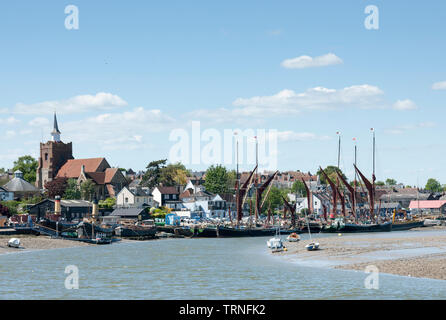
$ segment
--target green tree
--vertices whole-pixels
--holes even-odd
[[[377,181],[375,184],[375,185],[380,186],[385,186],[386,184],[385,183],[381,181]]]
[[[336,171],[339,171],[343,178],[347,181],[347,178],[343,172],[335,166],[327,166],[324,170],[324,171],[333,182],[336,182],[337,176]],[[320,169],[319,169],[317,173],[317,174],[320,178],[321,183],[326,185],[329,183],[328,182],[325,177],[322,173]]]
[[[303,182],[299,180],[298,180],[293,183],[291,190],[292,193],[297,193],[304,197],[308,196],[307,195],[307,192],[305,186]]]
[[[99,207],[105,209],[113,209],[116,204],[116,199],[114,198],[107,198],[107,199],[99,201]]]
[[[184,165],[180,163],[175,163],[177,164],[170,164],[165,167],[161,169],[161,173],[159,179],[159,183],[163,185],[164,186],[170,186],[183,185],[187,183],[187,177],[189,174],[188,170],[186,169]]]
[[[34,183],[36,180],[36,173],[38,165],[38,161],[31,156],[29,155],[24,155],[26,156],[19,157],[14,163],[13,171],[17,171],[18,170],[22,172],[24,180],[28,181],[30,183]]]
[[[280,189],[274,186],[272,187],[271,187],[270,191],[266,199],[264,206],[264,208],[269,208],[270,206],[273,211],[283,206],[284,202],[283,201],[283,197],[287,198],[287,194],[289,190],[285,189]],[[265,195],[266,197],[266,193],[265,191]]]
[[[217,194],[227,193],[230,189],[229,186],[231,182],[234,177],[230,175],[226,168],[221,165],[215,166],[213,165],[207,169],[206,173],[206,177],[204,185],[207,191]]]
[[[386,180],[386,185],[391,186],[395,186],[397,183],[398,182],[394,179],[389,178],[387,179]]]
[[[18,211],[20,203],[19,201],[5,201],[1,202],[1,204],[8,209],[9,215],[14,215],[18,214]]]
[[[80,184],[80,189],[83,200],[87,200],[91,201],[95,191],[95,185],[92,181],[92,180],[89,179]]]
[[[432,192],[442,192],[442,187],[440,183],[436,179],[432,178],[430,178],[427,182],[425,189]]]
[[[69,200],[79,200],[83,197],[82,196],[81,192],[77,184],[77,180],[75,179],[68,179],[64,195],[63,196],[64,199]]]
[[[163,160],[159,160],[150,162],[147,166],[146,168],[146,172],[143,177],[141,183],[142,185],[147,187],[152,188],[158,185],[160,180],[161,174],[162,169],[166,167],[167,158]]]

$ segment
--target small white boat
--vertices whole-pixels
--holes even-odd
[[[313,243],[311,243],[307,245],[306,244],[306,249],[309,251],[315,251],[319,249],[319,243],[311,242]]]
[[[296,242],[300,241],[300,236],[298,234],[294,233],[291,234],[286,238],[288,242]]]
[[[19,248],[20,246],[20,239],[16,238],[13,238],[8,241],[8,247]]]
[[[267,245],[269,249],[270,248],[273,253],[277,252],[281,252],[284,251],[285,247],[284,247],[281,239],[276,237],[275,238],[271,238],[271,239],[267,241]]]

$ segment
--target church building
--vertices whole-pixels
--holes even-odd
[[[95,185],[95,198],[99,200],[105,199],[108,197],[114,197],[127,183],[126,179],[119,169],[111,167],[105,158],[79,159],[74,159],[72,151],[72,143],[65,143],[60,140],[61,133],[58,127],[56,115],[54,113],[54,127],[51,133],[52,141],[40,144],[40,152],[39,163],[36,175],[36,186],[40,189],[44,189],[47,182],[60,178],[76,179],[79,185],[87,180],[91,180]]]

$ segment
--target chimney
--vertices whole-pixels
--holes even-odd
[[[92,215],[92,219],[96,221],[99,216],[98,203],[97,199],[94,199],[93,202]]]
[[[55,199],[55,210],[54,210],[56,215],[61,215],[61,207],[60,198],[61,200],[60,196],[56,196]]]

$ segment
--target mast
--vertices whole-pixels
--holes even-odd
[[[352,202],[356,203],[356,198],[357,182],[358,176],[356,170],[355,172],[353,196]],[[354,154],[355,158],[354,165],[357,166],[357,147],[356,138],[353,138],[353,139],[355,143]],[[356,220],[357,221],[358,219],[356,213],[356,208],[353,208],[353,213]]]
[[[262,202],[262,195],[266,188],[269,188],[269,187],[274,178],[277,174],[280,171],[276,171],[275,173],[268,178],[266,182],[256,189],[256,220],[261,211],[261,210],[266,199],[267,198],[265,197]],[[266,197],[269,194],[269,189],[268,190]]]
[[[374,128],[371,128],[371,130],[373,134],[373,164],[372,183],[372,189],[373,207],[371,207],[371,216],[373,216],[373,220],[375,220],[374,213],[374,208],[375,190],[375,183],[376,179],[375,172],[375,132]]]

